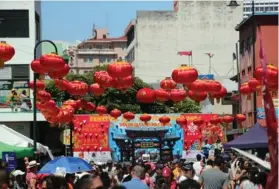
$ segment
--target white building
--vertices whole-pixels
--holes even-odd
[[[205,1],[195,0],[193,1],[178,1],[174,2],[174,10],[166,11],[138,11],[136,19],[131,21],[125,32],[127,39],[127,60],[132,63],[135,69],[135,76],[139,77],[149,84],[157,84],[166,77],[170,76],[173,70],[183,64],[192,64],[196,67],[200,74],[207,74],[211,72],[218,81],[222,82],[236,74],[236,62],[233,58],[233,52],[235,52],[235,45],[238,40],[238,33],[234,29],[237,24],[243,19],[243,9],[241,1],[237,2],[239,6],[228,6],[231,1]],[[219,113],[230,113],[232,110],[230,105],[222,108],[211,108],[208,112]],[[179,51],[192,51],[192,57],[182,56],[177,55]],[[209,66],[209,56],[205,53],[210,53],[215,54],[211,59],[212,66],[210,70]]]
[[[278,0],[254,0],[254,11],[255,13],[270,12],[278,12]],[[250,15],[252,14],[252,0],[244,0],[243,5],[243,17],[246,18]]]
[[[29,92],[28,85],[29,80],[33,80],[33,73],[30,68],[30,64],[33,59],[33,53],[35,45],[41,38],[41,2],[32,0],[14,2],[16,1],[4,1],[6,0],[0,2],[0,41],[5,41],[15,48],[15,55],[11,61],[7,62],[5,68],[0,71],[0,124],[5,124],[22,133],[27,136],[29,136],[31,132],[31,122],[33,119],[32,111],[28,112],[21,112],[19,107],[16,112],[12,112],[6,97],[10,94],[11,87],[12,88],[16,89],[19,94],[24,90],[30,95],[32,102],[32,93]],[[38,112],[37,119],[39,121],[43,121],[44,119],[42,115]],[[37,55],[41,55],[41,48],[40,45],[37,49]]]

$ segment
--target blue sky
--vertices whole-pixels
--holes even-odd
[[[93,23],[100,28],[107,27],[108,25],[109,32],[112,37],[122,36],[125,29],[129,23],[130,20],[136,18],[136,10],[172,10],[173,6],[173,1],[110,1],[86,1],[82,2],[66,1],[57,2],[53,1],[42,1],[42,39],[59,40],[71,42],[75,42],[75,40],[84,40],[91,36]]]

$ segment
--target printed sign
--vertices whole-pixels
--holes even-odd
[[[199,75],[198,78],[200,79],[204,79],[213,80],[214,79],[214,75],[212,74],[208,74],[206,75]]]
[[[8,173],[10,173],[17,168],[17,164],[16,153],[14,152],[2,152],[2,162],[6,165],[6,169]]]
[[[257,119],[265,119],[266,118],[265,113],[265,112],[264,108],[257,108]],[[277,107],[276,109],[275,107],[276,116],[278,119],[278,112],[279,112]]]

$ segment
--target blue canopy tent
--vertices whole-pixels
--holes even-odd
[[[267,133],[266,129],[262,127],[259,123],[256,123],[254,127],[253,127],[247,132],[233,140],[223,145],[224,147],[224,149],[228,149],[232,147],[240,149],[260,148],[267,148],[268,146],[268,142]]]

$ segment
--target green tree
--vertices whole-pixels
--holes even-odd
[[[124,93],[112,88],[108,88],[102,96],[98,97],[87,95],[85,99],[92,102],[96,105],[103,105],[107,107],[108,111],[110,111],[115,108],[119,109],[123,112],[130,111],[134,113],[198,113],[201,109],[199,105],[190,100],[186,100],[182,102],[178,103],[168,102],[167,103],[155,102],[152,104],[143,104],[138,102],[136,98],[136,94],[139,89],[146,87],[152,87],[140,79],[141,78],[136,77],[134,79],[134,85],[125,92]],[[85,82],[90,86],[94,81],[93,76],[96,71],[106,70],[108,66],[98,66],[93,68],[93,71],[83,75],[73,74],[72,73],[67,75],[66,79],[70,81],[79,80]],[[59,101],[64,101],[70,99],[71,95],[66,92],[58,90],[55,86],[54,81],[49,81],[46,85],[46,91],[50,92],[53,97]],[[86,113],[84,112],[78,112],[81,113]]]

